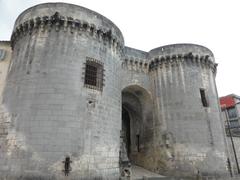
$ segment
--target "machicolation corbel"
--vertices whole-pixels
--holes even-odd
[[[26,34],[30,34],[30,35],[34,32],[40,30],[42,33],[50,31],[54,28],[57,33],[61,30],[65,32],[69,32],[72,34],[75,32],[79,32],[80,35],[82,31],[83,33],[88,33],[90,36],[97,39],[105,45],[109,45],[109,47],[118,52],[121,54],[123,53],[123,46],[118,39],[116,35],[114,35],[111,29],[107,29],[103,27],[99,27],[97,28],[95,24],[84,21],[79,20],[72,17],[66,17],[62,16],[59,12],[55,12],[52,16],[49,16],[37,17],[33,19],[28,20],[23,23],[19,24],[15,29],[13,33],[11,39],[11,44],[13,49],[15,42],[24,36],[28,35]]]

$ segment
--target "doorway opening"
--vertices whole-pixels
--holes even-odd
[[[130,156],[130,152],[131,142],[130,133],[131,135],[130,128],[130,116],[127,110],[123,107],[122,108],[122,132],[123,140],[126,150],[128,159]]]
[[[122,116],[121,147],[122,158],[124,162],[129,162],[136,165],[142,165],[145,160],[144,158],[147,158],[147,154],[152,143],[153,137],[153,112],[152,114],[153,106],[151,97],[147,90],[141,87],[136,85],[132,85],[127,87],[122,90]],[[121,162],[121,156],[120,159]]]

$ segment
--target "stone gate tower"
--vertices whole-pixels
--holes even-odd
[[[67,174],[69,179],[118,179],[121,174],[120,170],[122,165],[120,156],[123,152],[131,163],[161,174],[179,176],[212,175],[223,176],[227,175],[226,164],[227,155],[225,153],[224,134],[220,119],[215,81],[216,66],[212,52],[206,48],[198,45],[188,44],[180,44],[165,46],[145,52],[125,46],[122,33],[110,20],[95,12],[76,5],[61,3],[47,3],[32,7],[23,12],[16,20],[11,40],[12,55],[5,84],[0,112],[0,128],[4,133],[0,134],[0,170],[1,178],[16,179],[22,178],[63,179]],[[120,131],[122,135],[125,151],[121,148],[120,139]]]

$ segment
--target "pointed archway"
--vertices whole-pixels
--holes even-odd
[[[147,152],[150,147],[153,143],[153,105],[151,96],[149,92],[145,89],[137,85],[132,85],[127,87],[122,90],[122,136],[125,150],[121,151],[126,153],[125,155],[132,164],[138,165],[144,167],[145,160],[147,157]]]

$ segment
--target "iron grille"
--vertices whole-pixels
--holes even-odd
[[[95,89],[102,90],[103,84],[103,64],[96,62],[98,61],[91,58],[87,58],[86,62],[85,71],[85,75],[84,82],[85,86],[90,88]]]

